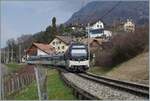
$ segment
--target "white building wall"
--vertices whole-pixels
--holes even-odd
[[[90,29],[104,29],[104,24],[100,21],[97,22],[91,26],[90,25]]]
[[[68,45],[67,45],[62,41],[57,38],[56,38],[49,44],[54,47],[56,51],[56,53],[62,53],[66,52],[67,48],[68,50]]]
[[[48,54],[39,49],[37,49],[37,56],[42,55],[48,55]]]
[[[135,25],[132,21],[132,20],[127,19],[127,21],[124,25],[124,31],[130,32],[134,32],[135,30]]]
[[[99,33],[95,34],[90,33],[90,36],[91,38],[100,37],[104,35],[103,33]]]
[[[104,25],[103,22],[99,21],[98,20],[95,24],[91,25],[89,29],[92,30],[100,29],[104,29]],[[102,33],[100,33],[94,34],[90,32],[89,35],[90,33],[90,37],[95,38],[96,37],[100,37],[104,35],[103,31]],[[88,31],[88,27],[86,27],[87,32]]]
[[[107,30],[104,30],[104,34],[106,37],[107,38],[111,37],[112,36],[112,32]]]

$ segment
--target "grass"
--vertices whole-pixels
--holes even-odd
[[[14,63],[10,63],[5,65],[7,66],[9,71],[11,72],[15,72],[16,71],[25,65]]]
[[[112,70],[106,74],[106,75],[114,78],[126,80],[139,82],[143,80],[149,80],[149,72],[148,57],[149,53],[147,51],[146,53],[142,53],[131,59],[123,63],[116,67]]]
[[[66,86],[65,85],[61,79],[60,78],[57,70],[53,69],[48,69],[47,85],[47,88],[48,100],[73,100],[77,99],[73,96],[71,89]],[[20,100],[38,100],[38,96],[37,93],[38,95],[37,87],[35,82],[33,82],[33,83],[21,91],[12,96],[8,96],[10,97],[7,99]]]
[[[14,100],[38,100],[37,89],[37,87],[35,82],[34,82],[27,87],[21,91],[17,93],[14,95],[9,96],[8,100],[9,99]]]
[[[145,53],[142,53],[131,59],[127,61],[112,68],[102,67],[93,67],[88,70],[88,72],[94,73],[94,74],[107,76],[113,78],[122,80],[126,80],[136,82],[145,84],[149,84],[149,73],[148,69],[149,71],[148,59],[149,53],[147,52],[143,52]]]
[[[47,88],[48,95],[48,99],[51,100],[75,100],[76,99],[73,95],[71,89],[70,89],[67,87],[65,85],[61,80],[58,74],[58,71],[54,70],[56,69],[52,69],[48,71],[48,77],[47,82],[48,90]]]
[[[92,73],[95,74],[100,75],[104,75],[110,71],[112,70],[112,68],[102,67],[98,67],[96,66],[91,68],[87,71]]]

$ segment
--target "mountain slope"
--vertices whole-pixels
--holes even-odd
[[[107,15],[102,19],[101,20],[105,23],[109,25],[113,23],[113,21],[118,20],[120,20],[119,19],[124,21],[125,20],[128,18],[132,18],[135,22],[136,24],[140,24],[141,25],[146,22],[147,23],[148,23],[149,13],[148,15],[149,9],[149,2],[147,1],[122,1]],[[87,24],[88,22],[92,22],[95,21],[99,19],[104,15],[118,3],[118,1],[95,1],[88,3],[88,4],[77,12],[75,12],[72,16],[66,23],[66,24],[75,23],[80,22],[78,23]]]

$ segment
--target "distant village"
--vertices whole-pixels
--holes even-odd
[[[31,48],[26,49],[26,54],[27,55],[23,56],[21,61],[23,62],[31,56],[36,56],[47,55],[58,54],[65,53],[69,46],[72,42],[78,42],[91,45],[90,46],[90,50],[93,54],[98,48],[102,50],[103,49],[107,46],[109,47],[111,37],[113,36],[113,32],[109,30],[106,30],[104,24],[101,20],[98,20],[98,21],[91,23],[85,27],[84,27],[80,25],[71,25],[67,27],[69,27],[73,30],[76,31],[80,31],[85,30],[87,34],[88,33],[90,34],[81,37],[79,36],[76,37],[72,36],[64,35],[66,36],[56,36],[51,42],[47,44],[41,43],[35,43],[34,41],[30,47]],[[132,19],[127,19],[126,22],[123,22],[118,25],[117,28],[126,32],[134,32],[135,30],[135,25]]]

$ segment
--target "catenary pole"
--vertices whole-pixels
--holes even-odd
[[[38,92],[39,100],[42,100],[40,87],[39,75],[38,70],[39,67],[37,66],[35,67],[34,68],[35,73],[37,84]]]
[[[13,48],[12,46],[11,53],[11,62],[13,62]]]
[[[19,49],[19,62],[21,62],[21,44],[20,42]]]
[[[88,49],[89,55],[88,53],[89,57],[89,67],[90,65],[90,42],[89,44],[90,38],[89,32],[90,28],[89,23],[88,24],[88,34],[87,32],[88,36]]]

